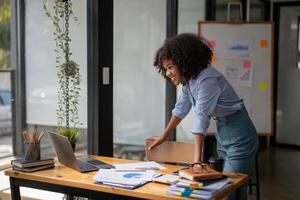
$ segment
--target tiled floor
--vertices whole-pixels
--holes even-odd
[[[300,199],[300,149],[295,148],[271,147],[270,149],[261,151],[258,156],[259,163],[260,183],[260,200],[296,200]],[[21,188],[21,194],[25,196],[34,198],[39,199],[43,199],[42,197],[48,197],[44,199],[51,200],[61,200],[63,196],[62,194],[55,193],[25,188]],[[3,171],[0,174],[0,192],[9,192],[9,182],[8,177],[4,176]],[[249,200],[255,200],[256,198],[255,187],[253,187],[253,194],[249,196]]]
[[[267,150],[265,150],[259,153],[259,162],[260,182],[261,200],[300,200],[300,148],[274,147]]]

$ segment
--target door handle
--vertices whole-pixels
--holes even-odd
[[[109,67],[103,67],[102,70],[102,81],[103,85],[109,85],[110,83],[110,79],[109,78],[110,74]]]

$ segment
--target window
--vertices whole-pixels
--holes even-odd
[[[159,0],[114,0],[114,50],[113,99],[113,128],[114,152],[115,156],[123,156],[128,157],[133,152],[139,153],[144,150],[143,146],[146,138],[152,135],[158,134],[163,130],[165,122],[165,81],[157,72],[153,66],[154,53],[162,44],[165,38],[166,28],[166,2]],[[144,159],[141,156],[135,159]],[[122,151],[123,155],[119,155]]]
[[[12,155],[12,119],[11,98],[11,73],[10,50],[10,23],[11,17],[10,0],[2,0],[0,3],[0,169],[2,164],[1,159]]]
[[[197,34],[198,32],[198,21],[203,20],[204,20],[205,16],[205,1],[203,0],[202,1],[196,0],[179,0],[178,17],[178,33],[188,32]],[[190,131],[192,125],[193,107],[190,112],[182,122],[177,126],[176,133],[176,137],[178,141],[183,140],[192,140],[193,136]],[[177,87],[177,95],[178,97],[181,93],[182,88],[181,87]]]
[[[57,71],[55,60],[56,54],[54,50],[55,45],[53,33],[53,27],[49,20],[46,16],[41,1],[31,0],[26,0],[25,44],[26,70],[26,121],[29,130],[36,128],[40,131],[48,131],[46,130],[56,131],[57,125],[57,118],[56,114],[57,104],[57,88],[58,86]],[[81,91],[79,107],[79,119],[82,124],[79,126],[81,135],[77,144],[76,149],[77,150],[86,152],[87,130],[87,54],[86,1],[73,1],[73,11],[80,23],[76,24],[70,17],[70,38],[72,39],[70,46],[72,54],[71,58],[75,60],[80,66],[81,82]],[[44,149],[53,150],[47,137],[44,137]],[[50,9],[54,1],[48,1]]]

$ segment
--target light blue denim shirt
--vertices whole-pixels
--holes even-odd
[[[193,119],[193,124],[191,130],[192,133],[206,134],[210,123],[211,116],[222,117],[229,115],[241,109],[242,101],[238,96],[234,90],[231,85],[225,78],[222,74],[212,67],[208,65],[208,67],[200,72],[195,79],[189,80],[188,84],[182,87],[182,94],[178,99],[176,103],[175,107],[172,111],[172,114],[182,119],[188,114],[190,110],[192,105],[194,106],[195,115]]]

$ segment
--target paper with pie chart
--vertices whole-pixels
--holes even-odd
[[[103,182],[119,184],[128,185],[133,185],[131,186],[143,184],[147,182],[152,180],[153,177],[157,174],[154,170],[138,171],[130,171],[126,172],[122,171],[119,171],[115,169],[102,169],[98,171],[94,177],[95,182]]]

